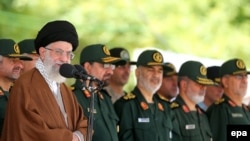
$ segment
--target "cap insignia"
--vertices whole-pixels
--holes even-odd
[[[105,54],[110,56],[110,52],[108,48],[105,46],[103,46],[103,50]]]
[[[240,69],[245,69],[245,65],[243,61],[239,59],[236,61],[236,66]]]
[[[20,54],[20,50],[18,44],[14,44],[14,50],[16,54]]]
[[[200,68],[200,72],[202,75],[206,75],[207,74],[207,70],[206,70],[205,66],[202,65]]]
[[[142,102],[141,101],[140,105],[143,110],[147,110],[149,108],[147,104],[148,103]]]
[[[159,63],[163,61],[163,59],[162,55],[158,52],[157,52],[153,54],[153,59],[155,62],[159,62]]]
[[[120,53],[120,57],[123,59],[129,59],[129,54],[126,50],[122,50]]]

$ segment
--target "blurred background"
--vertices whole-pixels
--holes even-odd
[[[164,59],[171,62],[178,67],[182,63],[190,59],[200,60],[206,66],[219,65],[224,61],[236,57],[243,59],[250,68],[250,0],[194,0],[190,1],[184,0],[93,0],[52,0],[48,1],[36,0],[0,0],[0,38],[12,38],[17,42],[26,38],[34,38],[42,26],[49,21],[54,20],[68,20],[76,26],[80,40],[80,45],[76,51],[76,57],[72,63],[78,63],[81,49],[88,44],[99,43],[105,44],[110,48],[117,46],[122,46],[128,49],[133,60],[137,59],[139,53],[147,48],[152,48],[161,50],[164,55]],[[135,83],[133,73],[126,89],[131,90]],[[69,80],[70,85],[74,80]]]

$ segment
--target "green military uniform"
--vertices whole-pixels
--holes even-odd
[[[20,54],[20,51],[18,45],[11,39],[0,39],[0,56],[2,56],[12,58],[19,58],[23,60],[31,60],[31,58]],[[3,125],[5,114],[7,104],[9,95],[9,91],[5,91],[0,87],[0,136],[1,134]]]
[[[128,99],[127,100],[124,104],[121,113],[120,129],[119,136],[120,141],[170,141],[172,137],[172,129],[173,127],[171,122],[171,118],[169,114],[169,109],[164,106],[160,101],[155,98],[153,98],[154,104],[148,104],[138,88],[136,86],[135,88],[130,95],[134,95],[134,98]]]
[[[241,125],[239,124],[249,125],[250,123],[250,117],[249,108],[245,106],[240,107],[235,105],[233,101],[228,97],[226,95],[222,95],[224,96],[216,102],[210,107],[208,108],[207,113],[214,138],[214,141],[226,141],[227,131],[227,125],[230,124],[234,124]]]
[[[2,90],[1,86],[0,89],[0,136],[2,132],[2,129],[4,121],[5,112],[7,107],[8,98],[9,96],[9,92],[7,91]]]
[[[153,96],[154,95],[152,92],[152,97],[153,103],[148,103],[138,87],[137,85],[132,92],[124,96],[122,102],[121,100],[122,105],[117,113],[120,114],[119,135],[119,140],[122,141],[170,141],[172,138],[172,129],[173,127],[171,121],[170,110],[168,106],[164,106],[164,103]],[[137,67],[144,66],[144,67],[159,66],[163,66],[163,58],[160,52],[153,50],[146,50],[139,55],[137,62]]]
[[[174,126],[173,133],[173,141],[211,141],[212,139],[212,133],[209,127],[209,123],[207,118],[204,112],[197,105],[197,111],[190,111],[185,103],[182,98],[178,95],[174,101],[175,102],[172,102],[170,106],[174,115],[173,119],[172,117],[173,123],[173,128]]]
[[[208,108],[207,113],[210,125],[213,135],[214,141],[226,141],[227,139],[227,125],[249,125],[250,123],[250,111],[249,107],[243,104],[241,105],[243,106],[238,106],[234,103],[234,99],[230,99],[227,95],[225,91],[222,97],[222,98],[217,101],[211,106]],[[220,69],[220,75],[221,79],[224,75],[233,75],[245,73],[249,74],[246,69],[244,62],[240,59],[232,59],[223,63]]]
[[[173,140],[176,141],[211,141],[212,139],[212,134],[210,129],[208,120],[205,114],[197,104],[202,101],[196,101],[190,98],[191,94],[187,92],[186,88],[188,84],[186,80],[195,82],[197,85],[194,86],[198,87],[203,87],[206,85],[214,85],[214,82],[212,80],[208,79],[206,75],[207,71],[204,65],[201,63],[197,61],[186,61],[186,62],[182,64],[178,73],[179,79],[179,85],[180,93],[176,98],[171,104],[170,106],[172,110],[174,116],[172,118],[174,130],[173,128]],[[187,98],[190,101],[188,106],[185,102]],[[191,107],[196,108],[190,110],[190,106]],[[187,83],[185,83],[181,82],[183,81]],[[195,91],[197,94],[197,90]]]
[[[117,126],[118,121],[119,119],[115,112],[111,99],[110,95],[103,89],[99,91],[94,93],[94,111],[93,109],[94,116],[93,127],[94,133],[93,131],[92,141],[118,141]],[[88,62],[89,63],[93,63],[95,62],[101,64],[111,64],[118,63],[125,64],[125,61],[118,57],[114,57],[110,55],[110,51],[109,50],[105,45],[101,44],[95,44],[91,45],[85,46],[81,53],[80,60],[80,64],[83,65]],[[88,86],[83,86],[83,83],[79,80],[77,80],[75,84],[75,88],[74,92],[77,98],[83,109],[84,113],[87,117],[89,117],[90,111],[91,94],[87,90],[83,90],[83,88]]]
[[[111,99],[107,92],[103,90],[99,92],[94,94],[94,120],[93,125],[94,133],[92,139],[92,141],[118,141],[118,139],[116,127],[119,119],[116,114],[113,108],[113,103],[112,105]],[[73,91],[77,98],[84,111],[84,114],[87,118],[89,115],[89,108],[91,97],[90,93],[81,89],[83,89],[82,83],[78,79],[74,85],[75,89],[74,91]]]

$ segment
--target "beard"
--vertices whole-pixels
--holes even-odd
[[[187,95],[190,100],[196,104],[197,104],[203,101],[204,100],[205,92],[204,90],[203,94],[191,92],[187,92]]]
[[[61,64],[60,65],[64,63],[60,62],[56,62],[52,59],[48,53],[47,52],[43,63],[44,65],[45,70],[48,76],[48,78],[58,83],[62,83],[66,81],[66,78],[60,75],[59,71],[60,67],[59,68],[57,64]]]
[[[161,83],[160,80],[158,84],[152,84],[151,85],[150,80],[145,79],[145,77],[140,73],[139,79],[139,83],[144,89],[152,94],[156,93],[159,88],[160,88],[161,84]]]

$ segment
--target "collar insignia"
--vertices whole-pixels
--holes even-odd
[[[141,101],[140,105],[143,110],[147,110],[149,108],[147,104],[148,103],[142,102]]]
[[[158,105],[159,110],[164,111],[164,108],[162,104],[160,103],[156,104]]]

